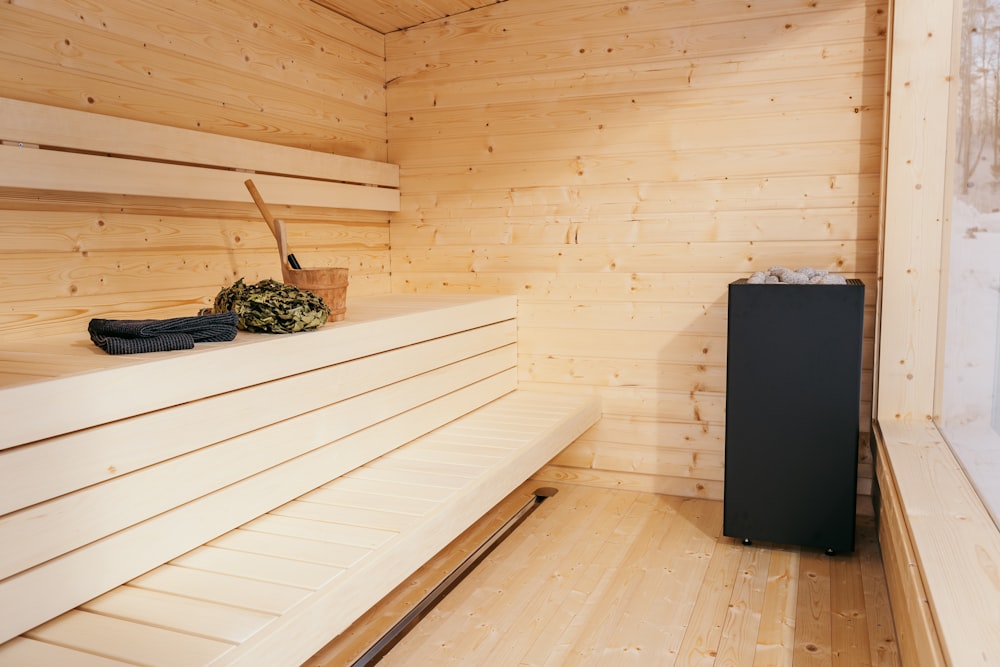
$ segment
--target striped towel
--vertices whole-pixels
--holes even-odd
[[[88,326],[90,336],[95,345],[110,354],[125,354],[192,349],[196,342],[224,342],[233,340],[237,333],[236,323],[239,316],[235,313],[218,313],[198,316],[174,318],[159,320],[124,320],[92,319]]]

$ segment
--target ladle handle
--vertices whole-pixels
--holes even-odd
[[[294,269],[302,269],[295,256],[287,251],[287,238],[283,220],[274,218],[255,185],[251,179],[246,179],[245,185],[269,227],[278,245],[280,256]]]
[[[274,219],[271,213],[255,185],[251,179],[246,179],[245,185],[271,231],[275,239],[279,240],[279,233],[274,223]]]

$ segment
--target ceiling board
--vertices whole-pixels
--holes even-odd
[[[317,4],[334,11],[382,34],[413,27],[418,25],[475,9],[499,3],[507,0],[312,0]]]

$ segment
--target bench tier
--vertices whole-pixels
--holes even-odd
[[[0,665],[64,664],[133,665],[192,667],[212,664],[292,665],[301,663],[351,623],[600,418],[600,407],[593,397],[515,391],[378,458],[25,634],[0,647]]]

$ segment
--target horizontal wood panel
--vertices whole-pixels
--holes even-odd
[[[824,146],[829,161],[839,150],[835,142],[878,139],[881,135],[881,108],[861,110],[857,105],[848,104],[830,111],[804,112],[793,116],[747,115],[703,118],[695,110],[687,117],[677,117],[671,100],[665,100],[660,108],[607,110],[596,125],[588,108],[587,115],[577,120],[563,118],[555,111],[551,118],[533,119],[501,115],[503,110],[492,110],[485,138],[481,121],[464,132],[459,123],[445,124],[443,129],[431,131],[418,127],[406,130],[412,137],[401,137],[392,145],[392,160],[406,163],[408,175],[426,167],[448,166],[454,154],[463,154],[471,165],[501,163],[512,159],[539,160],[555,155],[577,156],[582,166],[599,163],[601,157],[642,156],[655,146],[658,153],[664,146],[682,155],[693,150],[733,154],[746,153],[747,157],[760,159],[753,149],[779,142],[815,143]],[[564,131],[581,134],[572,146],[566,146]],[[653,122],[644,119],[651,115],[659,119]]]
[[[0,199],[4,210],[22,212],[69,212],[87,214],[111,215],[164,216],[176,218],[209,219],[219,221],[238,219],[258,221],[262,219],[259,209],[252,201],[234,202],[203,200],[179,200],[174,198],[125,196],[111,194],[58,191],[45,188],[40,189],[8,188],[0,187]],[[321,208],[277,204],[268,206],[274,217],[283,219],[293,231],[299,222],[334,224],[388,223],[389,213],[376,211],[363,211],[339,208]]]
[[[712,14],[714,8],[698,6],[696,21],[682,21],[666,11],[674,5],[665,6],[659,16],[627,10],[608,15],[606,6],[584,8],[582,17],[570,5],[561,3],[543,14],[508,16],[488,22],[502,31],[503,39],[492,41],[493,47],[485,47],[478,33],[457,31],[454,25],[426,26],[417,35],[389,36],[387,40],[387,80],[433,72],[446,65],[449,77],[461,79],[486,76],[523,74],[539,68],[538,61],[544,61],[544,69],[568,71],[600,70],[612,66],[649,64],[663,59],[665,53],[686,60],[695,49],[699,55],[745,53],[773,49],[775,44],[822,43],[880,38],[886,30],[886,13],[872,17],[866,6],[846,3],[838,7],[817,6],[807,12],[787,8],[777,15],[763,16],[754,12],[757,6],[729,5],[739,13],[731,16]],[[554,40],[552,36],[569,23],[575,27],[571,39]],[[738,34],[743,39],[734,46],[732,20],[739,20]],[[509,53],[527,53],[531,56],[514,60]]]
[[[747,81],[746,71],[740,71],[740,80],[720,86],[722,76],[732,76],[733,71],[719,72],[722,67],[703,64],[678,63],[655,71],[638,73],[627,86],[613,79],[601,86],[591,82],[565,82],[560,97],[564,102],[571,99],[580,106],[575,110],[538,108],[534,103],[539,91],[524,100],[509,94],[490,105],[487,119],[468,113],[477,100],[488,100],[496,94],[493,87],[469,81],[463,89],[464,99],[453,93],[452,104],[445,104],[439,95],[428,104],[413,100],[407,105],[406,88],[393,94],[394,103],[407,113],[393,115],[399,125],[390,128],[394,135],[407,142],[435,137],[476,137],[487,128],[491,137],[503,138],[550,130],[602,129],[596,135],[608,141],[641,118],[655,112],[651,124],[661,133],[669,123],[702,120],[701,130],[705,131],[719,123],[743,119],[746,123],[767,122],[775,108],[793,104],[802,119],[811,112],[832,115],[845,111],[857,114],[879,110],[882,106],[883,76],[876,74],[859,74],[856,65],[839,76],[833,73],[820,77],[781,78],[774,81]],[[553,85],[553,74],[547,74],[547,88]],[[743,141],[748,138],[745,133],[732,138]],[[520,90],[523,86],[516,82],[511,84]],[[768,70],[772,77],[778,78],[773,70]]]
[[[469,159],[460,164],[411,165],[394,154],[390,157],[401,164],[401,185],[418,190],[465,191],[481,189],[574,186],[671,181],[690,181],[735,178],[765,178],[803,174],[820,175],[844,173],[859,167],[870,173],[877,173],[881,157],[880,143],[875,141],[859,142],[837,142],[774,146],[763,143],[750,147],[712,148],[701,151],[657,150],[645,144],[635,146],[639,152],[592,155],[581,154],[568,145],[557,155],[548,154],[545,159],[533,154],[530,170],[509,156],[507,160],[494,162]]]
[[[726,370],[724,366],[703,364],[646,363],[642,361],[616,358],[597,358],[554,355],[533,356],[522,353],[519,358],[519,375],[523,381],[557,383],[581,383],[596,387],[654,387],[666,391],[680,391],[724,393],[726,384]],[[871,401],[872,373],[870,368],[862,371],[862,399]]]
[[[719,336],[691,334],[680,332],[654,332],[605,329],[584,331],[568,328],[524,328],[519,331],[519,353],[534,356],[543,354],[548,350],[559,350],[560,355],[573,356],[656,361],[662,363],[684,363],[725,365],[726,337]],[[873,347],[870,343],[863,346],[863,368],[872,368]]]
[[[398,187],[398,168],[392,164],[336,155],[200,132],[8,99],[0,98],[0,139],[12,142],[166,161],[297,176],[348,183],[363,183]],[[348,199],[341,205],[346,208],[368,208],[354,205]],[[246,201],[250,194],[244,193],[238,201]],[[89,188],[85,192],[99,192],[100,188]],[[194,192],[187,198],[199,198]]]
[[[0,210],[0,256],[14,258],[23,253],[74,253],[140,251],[151,249],[177,252],[196,248],[230,252],[265,251],[276,253],[277,247],[273,236],[262,219],[208,217],[92,212]],[[298,255],[341,249],[369,251],[389,249],[389,232],[386,220],[347,222],[300,220],[286,220],[288,244]]]
[[[725,421],[719,418],[724,407],[724,397],[701,394],[691,397],[687,395],[646,389],[611,389],[591,392],[608,403],[601,421],[585,437],[608,442],[639,444],[645,446],[655,446],[659,444],[676,447],[692,442],[687,431],[682,430],[683,436],[678,440],[664,439],[664,433],[675,434],[674,424],[691,424],[697,426],[700,435],[721,434]],[[869,429],[861,427],[870,423],[871,405],[863,403],[859,410],[859,427],[863,433]],[[638,406],[628,411],[628,404],[624,399],[631,394]],[[700,451],[717,451],[713,443],[707,450],[703,447],[692,445],[693,449]],[[702,442],[715,442],[703,438]]]
[[[66,152],[35,149],[4,145],[0,147],[0,184],[7,187],[52,189],[127,195],[237,201],[246,201],[249,195],[244,184],[248,175],[242,172]],[[398,191],[390,188],[377,188],[339,183],[257,174],[253,180],[275,203],[294,203],[308,206],[356,208],[389,211],[398,209]]]
[[[516,251],[503,245],[467,247],[393,248],[391,252],[393,266],[405,271],[432,272],[542,272],[561,273],[578,271],[585,272],[654,272],[663,266],[678,272],[709,272],[742,271],[745,275],[774,266],[806,266],[838,272],[854,272],[866,269],[873,264],[877,250],[875,241],[819,241],[815,242],[780,242],[748,243],[726,242],[699,244],[675,243],[586,247],[581,245],[539,246],[518,247]]]
[[[752,241],[855,239],[876,239],[878,231],[878,213],[876,208],[845,208],[832,209],[811,208],[803,211],[680,212],[663,215],[654,213],[634,214],[627,219],[611,213],[573,215],[529,216],[497,211],[495,216],[478,214],[474,223],[461,221],[458,211],[421,210],[419,222],[393,221],[391,234],[396,243],[409,246],[522,244],[549,245],[556,243],[607,244],[633,243],[638,244],[671,242]]]
[[[338,127],[359,138],[373,138],[378,136],[379,109],[353,104],[338,98],[339,106],[346,108],[337,116],[309,102],[309,90],[292,87],[285,77],[270,81],[263,80],[256,74],[240,72],[250,54],[246,51],[237,55],[235,68],[213,61],[200,61],[187,54],[182,47],[159,47],[134,38],[127,32],[112,34],[107,30],[52,18],[42,13],[8,5],[4,11],[4,22],[10,30],[2,50],[5,57],[32,65],[44,62],[51,70],[59,67],[86,77],[101,78],[134,88],[153,87],[180,100],[190,99],[196,103],[211,100],[237,112],[270,114],[319,127],[323,125]],[[358,73],[344,72],[356,79]]]
[[[75,296],[71,299],[57,297],[49,299],[26,298],[22,301],[4,302],[5,312],[0,314],[5,341],[17,342],[84,332],[90,318],[121,319],[162,319],[196,315],[202,308],[211,306],[219,289],[201,287],[160,289],[150,288],[142,291],[140,299],[133,299],[125,295],[110,292],[91,296]],[[351,275],[347,293],[348,304],[358,297],[384,295],[390,291],[389,276],[382,273],[365,275],[356,273]],[[273,269],[244,275],[250,283],[266,278],[279,279],[281,270]],[[10,384],[5,372],[0,378],[0,386]]]
[[[231,644],[202,637],[190,636],[184,637],[158,627],[127,621],[104,615],[79,611],[73,611],[37,629],[30,634],[30,638],[73,648],[86,653],[102,653],[125,663],[155,665],[155,667],[178,667],[209,661],[229,649]],[[109,643],[115,636],[125,640],[116,650],[108,651]]]
[[[253,580],[228,574],[217,573],[165,564],[129,582],[128,586],[229,605],[276,615],[283,613],[304,599],[309,592],[305,589],[267,582]]]
[[[229,643],[244,641],[263,625],[271,620],[272,616],[256,611],[230,608],[225,606],[128,586],[122,586],[81,606],[82,610],[113,617],[125,617],[135,622],[161,627],[174,623],[194,634]]]
[[[811,207],[877,207],[879,199],[878,178],[876,174],[854,175],[838,172],[817,175],[788,174],[757,177],[680,180],[670,179],[639,184],[623,182],[605,184],[541,186],[535,184],[517,187],[477,188],[466,192],[442,191],[422,193],[406,189],[400,212],[392,216],[393,220],[418,221],[421,215],[430,214],[432,219],[442,217],[457,222],[468,222],[469,217],[506,215],[513,218],[558,215],[585,220],[590,216],[618,215],[627,221],[632,215],[667,214],[681,212],[751,211],[791,209],[800,212]]]
[[[81,667],[129,667],[128,663],[91,654],[82,654],[75,650],[23,637],[18,637],[0,645],[0,659],[16,665],[27,667],[43,667],[47,665],[72,663]]]
[[[560,466],[548,464],[532,476],[536,480],[544,482],[559,482],[590,485],[605,488],[614,488],[693,498],[703,498],[715,500],[723,500],[723,484],[719,482],[677,477],[641,472],[628,472]]]
[[[5,96],[32,102],[68,108],[76,108],[121,118],[138,119],[191,130],[208,131],[249,140],[271,140],[282,145],[311,150],[327,151],[358,158],[385,161],[386,147],[377,127],[356,123],[365,134],[360,134],[352,128],[332,131],[319,120],[286,119],[272,114],[263,119],[259,109],[229,108],[207,99],[186,98],[140,84],[125,84],[111,77],[92,75],[86,76],[86,90],[81,93],[80,86],[83,73],[1,53],[5,65],[18,76],[4,82]],[[45,81],[48,85],[40,88],[34,81]]]
[[[681,448],[673,449],[665,446],[649,447],[638,445],[614,443],[600,443],[590,440],[578,440],[551,461],[551,465],[617,471],[653,470],[662,475],[708,480],[723,480],[724,456],[719,452],[696,452]]]
[[[656,94],[671,90],[683,95],[685,90],[696,94],[699,100],[731,101],[741,99],[731,91],[753,91],[755,95],[762,89],[782,88],[787,82],[799,82],[807,91],[831,79],[842,81],[849,77],[860,77],[864,71],[881,72],[885,65],[886,52],[884,40],[870,40],[860,42],[852,41],[822,44],[785,44],[783,48],[746,53],[730,53],[715,55],[699,55],[697,59],[663,59],[655,67],[588,70],[586,76],[575,76],[571,73],[541,69],[528,74],[503,76],[504,85],[500,88],[489,78],[467,80],[438,77],[430,87],[417,77],[390,80],[388,102],[391,111],[399,113],[425,110],[431,108],[450,109],[489,104],[516,104],[537,100],[558,86],[561,99],[588,98],[610,95],[626,96]],[[878,103],[883,99],[880,91]]]
[[[24,0],[19,5],[66,22],[77,22],[106,29],[116,34],[127,34],[144,43],[187,53],[206,61],[224,61],[235,66],[242,59],[247,68],[263,78],[275,73],[262,66],[261,58],[243,59],[243,52],[230,46],[243,44],[245,50],[256,54],[258,49],[265,50],[273,59],[278,57],[270,51],[282,31],[296,30],[301,39],[287,41],[285,57],[274,64],[292,68],[295,62],[308,63],[311,70],[325,61],[341,62],[349,59],[359,65],[364,64],[369,78],[381,77],[384,39],[379,34],[339,15],[312,8],[308,2],[290,2],[277,5],[256,0],[246,0],[240,3],[218,2],[209,7],[198,7],[204,14],[203,23],[193,25],[182,16],[164,12],[155,2],[141,0],[120,6],[115,4],[95,6],[79,0],[72,0],[54,5],[36,0]],[[342,48],[334,53],[323,48],[325,40],[335,40]],[[181,14],[180,8],[188,8],[179,3],[177,14]]]
[[[63,297],[89,297],[112,293],[120,300],[133,299],[143,301],[144,295],[165,289],[174,290],[200,288],[205,297],[212,298],[224,287],[242,277],[249,285],[264,278],[280,276],[280,263],[276,250],[249,250],[227,256],[214,252],[193,250],[179,257],[176,250],[143,249],[125,256],[113,251],[83,251],[70,254],[16,255],[4,257],[10,283],[4,288],[5,297],[12,302]],[[342,249],[337,255],[324,253],[320,260],[305,266],[346,266],[349,270],[349,281],[354,275],[383,274],[387,270],[389,257],[387,252],[352,252]],[[316,256],[303,252],[303,261]]]
[[[626,7],[610,7],[596,0],[556,0],[527,14],[519,7],[494,7],[476,14],[475,18],[482,32],[504,47],[514,47],[551,41],[554,36],[561,35],[564,40],[599,36],[620,37],[636,29],[648,29],[652,26],[700,26],[758,17],[784,18],[799,14],[814,14],[832,10],[857,10],[856,6],[845,0],[837,0],[820,7],[807,8],[790,0],[779,0],[764,6],[751,6],[729,0],[712,0],[696,8],[676,2],[638,5]],[[423,32],[403,31],[392,35],[386,42],[404,51],[417,55],[437,52],[426,40],[427,34],[433,34],[458,51],[467,51],[483,45],[482,34],[465,29],[463,23],[452,21],[423,27]],[[554,24],[568,24],[573,26],[574,32],[561,33],[553,29]]]
[[[410,273],[393,276],[393,291],[401,293],[427,292],[448,293],[514,294],[530,298],[549,297],[556,300],[579,298],[583,300],[601,300],[628,299],[635,302],[666,301],[673,303],[725,303],[728,298],[728,284],[735,280],[748,277],[748,273],[685,273],[663,272],[605,273],[576,273],[558,274],[531,272],[513,274],[493,273],[440,272],[432,274]],[[844,277],[862,279],[868,287],[865,294],[866,306],[873,306],[877,295],[873,287],[875,275],[846,272]]]
[[[701,305],[697,304],[653,303],[626,303],[611,301],[545,301],[524,298],[519,303],[519,327],[596,329],[613,327],[624,330],[665,331],[726,335],[728,316],[726,304]],[[865,309],[863,336],[874,340],[875,320],[874,308]]]

